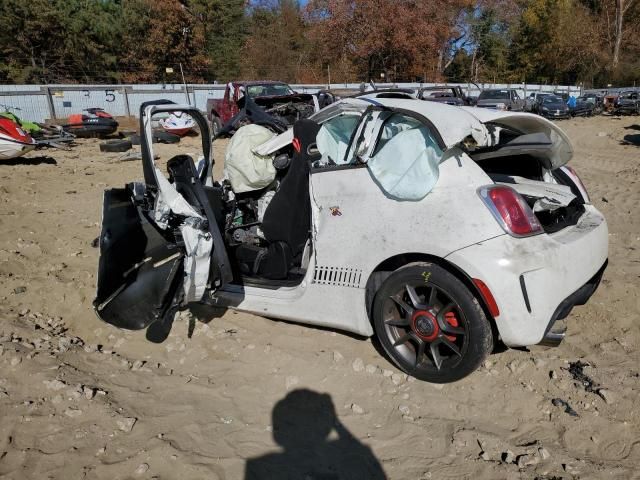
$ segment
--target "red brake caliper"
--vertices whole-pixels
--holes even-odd
[[[459,326],[459,322],[456,316],[455,312],[451,311],[445,314],[445,320],[447,323],[453,327],[457,327]],[[446,335],[447,338],[452,342],[456,340],[456,337],[453,335]]]

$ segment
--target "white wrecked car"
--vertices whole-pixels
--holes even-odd
[[[141,118],[144,182],[105,192],[96,310],[100,318],[120,328],[168,330],[176,310],[192,302],[232,308],[265,316],[345,330],[365,336],[376,335],[391,360],[405,373],[430,382],[452,382],[476,370],[499,339],[508,346],[560,343],[564,320],[575,305],[583,305],[597,288],[607,263],[608,237],[606,220],[591,204],[582,182],[566,164],[572,157],[572,148],[565,134],[553,123],[532,114],[503,112],[404,99],[362,97],[338,101],[278,136],[258,125],[239,130],[227,154],[226,179],[220,183],[211,180],[212,157],[205,118],[195,109],[156,102],[141,106]],[[155,164],[151,140],[151,118],[154,113],[183,110],[198,122],[203,137],[203,158],[198,161],[183,155],[168,160],[168,179]]]

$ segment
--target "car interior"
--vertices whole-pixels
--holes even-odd
[[[234,269],[235,279],[257,283],[276,280],[279,285],[300,283],[305,274],[311,247],[311,207],[309,193],[309,176],[310,164],[320,156],[314,147],[320,126],[314,121],[306,119],[298,122],[294,125],[294,139],[290,161],[274,158],[274,165],[277,169],[276,181],[279,186],[274,190],[272,185],[261,190],[229,195],[230,200],[227,205],[226,221],[222,228],[225,237],[225,241]],[[259,215],[261,198],[268,192],[272,193],[263,214]]]

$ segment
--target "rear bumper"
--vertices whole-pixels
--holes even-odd
[[[576,225],[553,234],[543,234],[526,238],[515,238],[508,235],[503,235],[457,251],[446,258],[473,278],[481,279],[489,288],[497,302],[500,313],[495,321],[502,340],[507,346],[526,346],[540,343],[552,329],[556,321],[567,316],[573,306],[583,304],[595,291],[608,255],[608,228],[604,218],[592,205],[585,205],[585,212]]]
[[[558,346],[564,338],[565,332],[564,328],[559,329],[555,328],[558,321],[565,319],[570,313],[573,307],[586,304],[591,297],[595,292],[599,285],[605,270],[608,264],[608,259],[605,262],[595,275],[586,283],[575,292],[570,295],[564,300],[560,304],[556,309],[548,325],[542,340],[539,344],[552,347]]]
[[[571,117],[571,116],[570,112],[562,112],[557,114],[555,113],[540,113],[540,115],[544,118],[552,120],[555,119],[567,119]]]

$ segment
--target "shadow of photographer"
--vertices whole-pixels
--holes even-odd
[[[328,480],[361,479],[379,480],[387,478],[381,465],[374,455],[370,448],[358,441],[338,419],[331,397],[327,394],[322,394],[306,389],[300,389],[291,392],[274,406],[272,413],[273,435],[275,441],[282,447],[282,451],[267,454],[247,461],[244,480],[292,479],[301,480]]]

